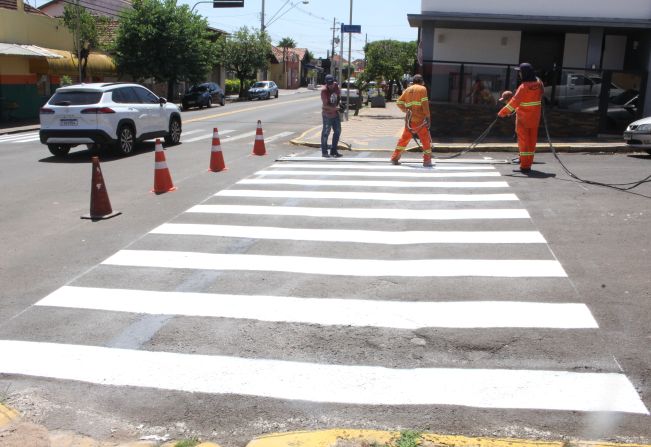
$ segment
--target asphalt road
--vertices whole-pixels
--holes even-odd
[[[0,143],[0,178],[3,194],[0,330],[0,389],[9,389],[9,403],[50,427],[66,428],[103,438],[142,435],[200,436],[228,446],[242,445],[253,436],[267,432],[331,427],[410,428],[448,433],[554,439],[573,437],[647,443],[651,441],[651,388],[649,242],[651,183],[626,193],[570,180],[550,154],[539,154],[533,177],[514,173],[511,165],[438,164],[434,170],[374,163],[275,163],[276,156],[318,153],[286,145],[286,140],[319,123],[318,96],[311,93],[264,102],[239,104],[184,114],[184,144],[165,151],[177,191],[157,196],[149,192],[153,182],[153,144],[147,144],[131,158],[102,157],[102,168],[113,207],[123,215],[95,224],[78,218],[88,211],[90,154],[83,150],[62,161],[53,159],[39,143]],[[579,177],[621,183],[651,175],[651,157],[636,155],[561,155]],[[210,137],[212,126],[219,126],[228,172],[208,173]],[[253,136],[231,139],[253,131],[260,118],[267,138],[283,135],[267,145],[268,157],[250,156]],[[355,152],[351,156],[362,158],[389,155]],[[472,154],[506,159],[508,154]]]

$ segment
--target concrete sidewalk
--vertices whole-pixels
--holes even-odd
[[[342,119],[342,132],[339,145],[339,150],[368,151],[393,151],[404,126],[404,114],[398,108],[395,102],[388,102],[386,108],[377,108],[363,107],[356,117],[354,111],[350,111],[348,121]],[[552,141],[555,149],[560,152],[630,152],[631,150],[624,142],[610,139],[595,139],[576,141]],[[473,139],[439,142],[434,135],[433,140],[433,152],[457,152],[467,148],[473,143]],[[321,124],[310,129],[290,142],[296,145],[319,148],[320,144]],[[518,152],[517,143],[513,141],[484,142],[477,145],[476,151],[483,152]],[[550,152],[549,144],[541,136],[537,148],[537,152]],[[414,151],[420,151],[418,147],[412,140],[412,145],[407,150]],[[478,130],[476,137],[480,134]]]

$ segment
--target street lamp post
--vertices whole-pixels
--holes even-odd
[[[348,120],[349,113],[350,95],[350,86],[349,82],[350,76],[350,69],[352,64],[351,57],[351,51],[352,33],[349,32],[348,51],[348,71],[347,76],[348,74],[347,85],[347,98],[345,114],[346,120]],[[349,25],[352,25],[353,3],[353,0],[350,0],[350,8]],[[361,90],[360,95],[361,97]]]

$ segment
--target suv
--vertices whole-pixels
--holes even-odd
[[[66,156],[71,148],[80,144],[86,144],[91,151],[111,146],[123,155],[129,155],[133,150],[136,142],[163,136],[167,144],[176,144],[180,142],[182,128],[180,111],[178,107],[137,84],[117,83],[93,83],[75,85],[59,88],[40,111],[40,142],[46,144],[53,155],[60,157]]]

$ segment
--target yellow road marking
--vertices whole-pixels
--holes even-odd
[[[247,443],[247,447],[334,447],[339,440],[357,441],[359,446],[372,444],[374,442],[378,444],[386,444],[396,441],[400,436],[400,432],[392,431],[345,429],[333,429],[317,431],[300,431],[284,433],[277,433],[260,436]],[[622,444],[593,441],[549,441],[501,438],[470,437],[429,433],[422,433],[421,438],[442,447],[573,447],[651,447],[651,445],[637,444]]]
[[[11,424],[13,421],[17,420],[20,416],[18,412],[0,403],[0,428],[7,425]]]
[[[283,102],[279,103],[275,101],[274,103],[260,106],[245,108],[243,109],[220,113],[213,115],[206,116],[182,121],[185,123],[189,123],[203,121],[211,119],[240,113],[249,112],[255,108],[257,111],[257,109],[273,107],[281,105],[286,105],[288,102]],[[293,103],[309,101],[314,101],[314,97],[291,101]]]

